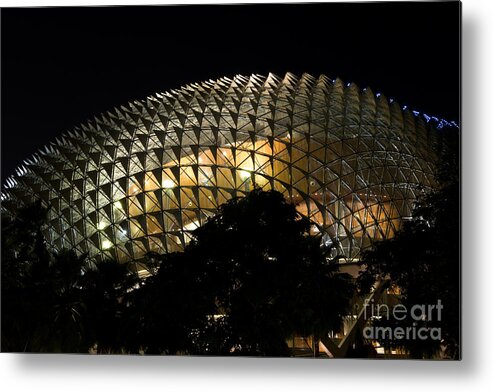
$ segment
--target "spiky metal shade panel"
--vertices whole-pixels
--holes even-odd
[[[326,241],[335,243],[339,254],[353,259],[374,241],[393,236],[403,220],[410,215],[413,201],[422,190],[433,186],[433,144],[437,134],[428,118],[400,107],[368,89],[360,91],[354,83],[344,86],[340,80],[331,80],[322,75],[318,79],[306,74],[299,78],[287,73],[283,79],[271,74],[267,77],[255,75],[248,77],[239,76],[193,84],[114,109],[65,134],[26,162],[3,186],[1,207],[5,210],[40,197],[46,205],[51,205],[45,236],[53,249],[72,248],[97,260],[108,257],[124,260],[142,258],[148,251],[165,252],[179,251],[187,243],[191,232],[217,211],[218,206],[233,197],[243,195],[255,186],[278,190],[297,206],[298,212],[316,222],[314,230],[322,232]]]

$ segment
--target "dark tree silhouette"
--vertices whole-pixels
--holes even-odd
[[[339,326],[354,291],[348,275],[337,273],[337,264],[327,262],[324,250],[320,245],[320,238],[309,236],[310,222],[299,215],[293,205],[287,203],[280,192],[255,189],[245,197],[233,199],[220,207],[218,214],[193,232],[193,239],[182,254],[160,256],[161,268],[157,276],[151,279],[137,295],[145,294],[141,300],[151,302],[138,308],[145,309],[142,337],[148,336],[147,347],[158,344],[154,352],[174,352],[181,351],[196,354],[266,355],[270,356],[289,355],[286,339],[295,333],[319,335]]]
[[[121,351],[125,342],[122,325],[127,293],[137,282],[137,274],[129,272],[128,264],[120,264],[113,261],[102,262],[96,265],[88,263],[85,256],[78,256],[72,251],[63,251],[57,254],[50,253],[47,249],[42,232],[46,219],[47,210],[41,206],[40,201],[24,208],[20,208],[14,217],[2,216],[2,351],[21,352],[88,352],[90,348],[97,347],[99,352]]]
[[[35,352],[77,352],[84,348],[83,322],[85,315],[85,307],[81,282],[84,269],[84,257],[78,257],[72,252],[67,251],[54,255],[47,251],[41,229],[45,221],[47,211],[38,203],[19,210],[17,216],[13,217],[2,216],[2,351]]]
[[[338,329],[354,292],[349,275],[337,273],[337,263],[328,261],[319,237],[309,236],[311,223],[300,216],[279,192],[256,189],[243,198],[236,198],[221,206],[218,214],[193,233],[193,239],[183,252],[164,255],[149,255],[147,261],[138,261],[143,265],[159,265],[154,274],[142,282],[138,277],[134,264],[109,261],[94,264],[68,250],[52,255],[47,249],[42,233],[46,212],[39,203],[25,209],[20,209],[14,218],[2,217],[2,347],[3,351],[123,353],[237,355],[291,355],[285,341],[295,334],[321,336],[331,329]]]
[[[130,268],[132,263],[122,263],[111,260],[106,260],[95,264],[92,268],[86,271],[83,282],[84,294],[83,298],[86,308],[86,317],[84,321],[86,336],[90,348],[98,353],[124,353],[128,351],[127,347],[134,332],[128,329],[128,308],[132,290],[138,289],[140,282],[138,275]]]
[[[148,256],[154,260],[159,260],[161,264],[159,270],[154,276],[148,277],[139,289],[129,294],[129,305],[126,312],[127,329],[134,332],[129,334],[126,348],[130,352],[137,352],[142,351],[147,354],[173,354],[194,352],[194,335],[206,328],[207,320],[207,315],[214,313],[214,301],[213,294],[201,279],[205,276],[200,260],[191,257],[190,253],[186,251],[164,255],[153,254]]]

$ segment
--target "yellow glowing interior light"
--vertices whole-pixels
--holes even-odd
[[[250,178],[251,173],[248,171],[244,170],[240,170],[239,172],[241,179],[246,180],[248,178]]]
[[[193,230],[199,227],[200,226],[198,221],[193,221],[183,226],[183,229],[186,230]]]
[[[106,228],[108,226],[106,222],[98,222],[97,227],[98,230],[102,230]]]
[[[121,202],[119,201],[118,201],[114,203],[115,207],[118,209],[122,209],[123,207]]]
[[[163,180],[162,185],[164,189],[169,189],[174,188],[175,184],[172,180],[168,179],[164,179],[166,180]]]
[[[113,246],[112,242],[108,240],[104,240],[102,243],[102,249],[105,250],[111,248]]]

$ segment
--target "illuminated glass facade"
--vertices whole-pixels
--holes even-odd
[[[181,250],[190,238],[190,232],[214,215],[219,205],[233,197],[243,195],[255,186],[278,190],[297,206],[298,211],[315,222],[314,232],[322,232],[324,241],[335,243],[337,252],[349,260],[355,258],[375,240],[392,237],[404,219],[410,215],[413,202],[419,193],[433,186],[433,169],[436,158],[433,147],[438,137],[435,127],[442,125],[427,116],[405,109],[368,89],[361,90],[356,86],[322,76],[316,78],[306,74],[299,78],[287,73],[282,79],[272,74],[266,77],[255,75],[248,77],[239,76],[194,84],[122,106],[103,114],[65,134],[25,162],[2,186],[2,206],[4,210],[38,198],[51,207],[45,235],[52,249],[72,248],[97,260],[108,257],[124,260],[141,258],[149,251],[162,253]]]

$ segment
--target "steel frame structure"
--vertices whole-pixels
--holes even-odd
[[[202,224],[217,211],[218,206],[232,198],[243,195],[255,186],[281,191],[297,208],[299,213],[315,222],[313,232],[322,234],[325,242],[335,244],[334,250],[348,260],[355,260],[361,252],[375,241],[391,237],[411,213],[412,205],[420,193],[433,186],[433,172],[437,156],[434,150],[442,123],[398,105],[380,94],[375,95],[369,88],[361,90],[354,84],[344,85],[340,79],[332,80],[323,75],[317,78],[304,73],[300,78],[288,73],[281,78],[274,75],[226,78],[188,85],[113,109],[64,134],[25,162],[2,186],[2,209],[8,212],[19,205],[40,198],[50,209],[45,235],[50,247],[55,251],[70,248],[97,261],[106,258],[121,260],[140,259],[149,251],[161,253],[179,251],[189,240],[191,231]]]

